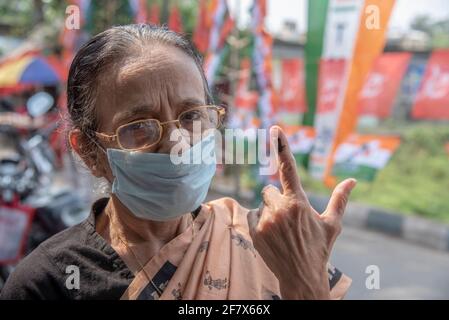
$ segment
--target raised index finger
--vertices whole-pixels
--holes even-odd
[[[279,126],[273,126],[270,130],[270,137],[273,141],[273,145],[276,146],[277,144],[277,156],[280,179],[284,194],[289,194],[294,195],[304,200],[306,199],[305,193],[301,185],[299,176],[298,176],[295,158],[291,152],[286,135],[283,131]]]

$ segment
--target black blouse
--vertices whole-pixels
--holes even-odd
[[[5,284],[0,294],[0,299],[119,299],[133,280],[134,276],[114,249],[95,231],[95,219],[103,210],[110,198],[102,198],[94,203],[89,218],[77,225],[62,231],[44,242],[20,262]],[[74,268],[70,266],[79,267],[79,288],[73,287]]]

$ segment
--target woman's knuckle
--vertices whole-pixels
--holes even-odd
[[[331,223],[327,223],[326,225],[329,233],[333,234],[331,235],[336,235],[338,236],[342,231],[342,226],[341,221],[332,221]]]
[[[300,201],[292,201],[289,206],[292,211],[296,212],[300,211],[301,205],[299,202]]]
[[[270,219],[264,218],[259,224],[258,228],[259,234],[264,235],[270,231],[272,227],[273,223],[272,219]]]
[[[284,174],[288,175],[295,174],[296,174],[296,168],[294,168],[290,162],[284,162],[282,165]]]
[[[341,191],[340,189],[335,191],[337,198],[338,196],[339,202],[342,205],[346,203],[348,199],[348,197],[347,193],[342,190]]]
[[[334,235],[338,235],[340,234],[342,230],[342,226],[340,221],[335,221],[335,222],[331,224],[331,230]]]

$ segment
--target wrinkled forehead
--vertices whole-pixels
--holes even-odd
[[[153,48],[143,49],[118,62],[108,71],[104,72],[102,77],[99,81],[97,95],[97,116],[102,124],[112,123],[115,115],[128,109],[138,107],[142,110],[142,106],[148,107],[148,113],[156,115],[168,114],[166,109],[171,109],[171,114],[176,114],[182,102],[187,100],[192,101],[197,100],[199,104],[205,104],[205,89],[201,74],[193,58],[175,47],[159,46]]]

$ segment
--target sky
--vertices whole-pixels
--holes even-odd
[[[397,0],[393,10],[389,25],[389,28],[405,31],[409,30],[410,23],[417,15],[424,14],[429,15],[432,19],[439,20],[449,17],[449,0]],[[307,0],[268,0],[268,14],[266,20],[266,26],[270,31],[275,33],[279,31],[282,26],[284,20],[291,20],[296,22],[299,32],[305,32],[307,27]],[[250,16],[248,12],[253,0],[228,0],[232,11],[235,12],[238,2],[240,2],[240,15],[241,23],[244,24],[249,20]]]

